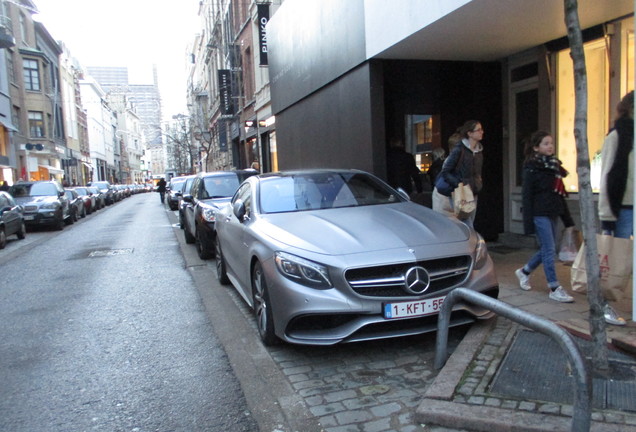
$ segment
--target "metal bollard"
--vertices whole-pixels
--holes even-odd
[[[575,372],[576,387],[575,400],[571,427],[571,431],[589,431],[591,420],[591,397],[592,391],[590,375],[579,348],[567,332],[552,322],[518,309],[506,303],[465,288],[456,288],[446,296],[438,317],[438,323],[436,345],[436,353],[434,366],[437,370],[443,367],[448,357],[447,348],[449,325],[452,308],[460,299],[473,303],[520,324],[553,338],[567,354]]]

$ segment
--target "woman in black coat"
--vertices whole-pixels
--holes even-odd
[[[568,174],[559,161],[555,156],[555,149],[552,137],[549,133],[542,131],[537,131],[530,138],[525,147],[526,158],[523,167],[522,202],[522,210],[525,235],[536,234],[540,248],[521,269],[515,272],[522,290],[531,290],[530,275],[539,265],[543,264],[545,274],[550,291],[549,298],[561,302],[573,302],[573,298],[566,292],[558,281],[555,267],[557,230],[559,219],[561,219],[566,227],[573,226],[574,224],[565,200],[566,193],[562,178]]]

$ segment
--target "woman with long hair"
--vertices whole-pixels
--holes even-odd
[[[525,144],[525,160],[523,165],[522,206],[524,229],[526,235],[535,234],[537,238],[540,248],[523,267],[515,271],[521,289],[528,290],[532,288],[530,282],[530,274],[542,264],[550,292],[549,298],[556,301],[569,303],[575,300],[568,294],[558,281],[555,267],[556,255],[557,229],[560,218],[566,227],[574,226],[565,198],[567,195],[562,178],[568,174],[555,155],[555,148],[552,136],[546,131],[536,131]]]

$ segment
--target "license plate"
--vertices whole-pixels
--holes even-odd
[[[35,218],[35,216],[31,215],[25,215],[24,218],[24,220],[34,220]]]
[[[423,316],[435,314],[439,312],[443,303],[445,296],[422,300],[404,302],[394,303],[389,303],[384,305],[384,315],[385,319],[391,319],[413,317]]]

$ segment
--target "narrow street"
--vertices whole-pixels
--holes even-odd
[[[18,431],[254,431],[257,427],[246,406],[243,394],[204,310],[201,300],[185,267],[166,212],[160,203],[158,194],[147,193],[133,196],[58,232],[43,230],[28,233],[25,240],[12,240],[5,250],[0,251],[0,316],[3,323],[0,334],[0,431]]]

